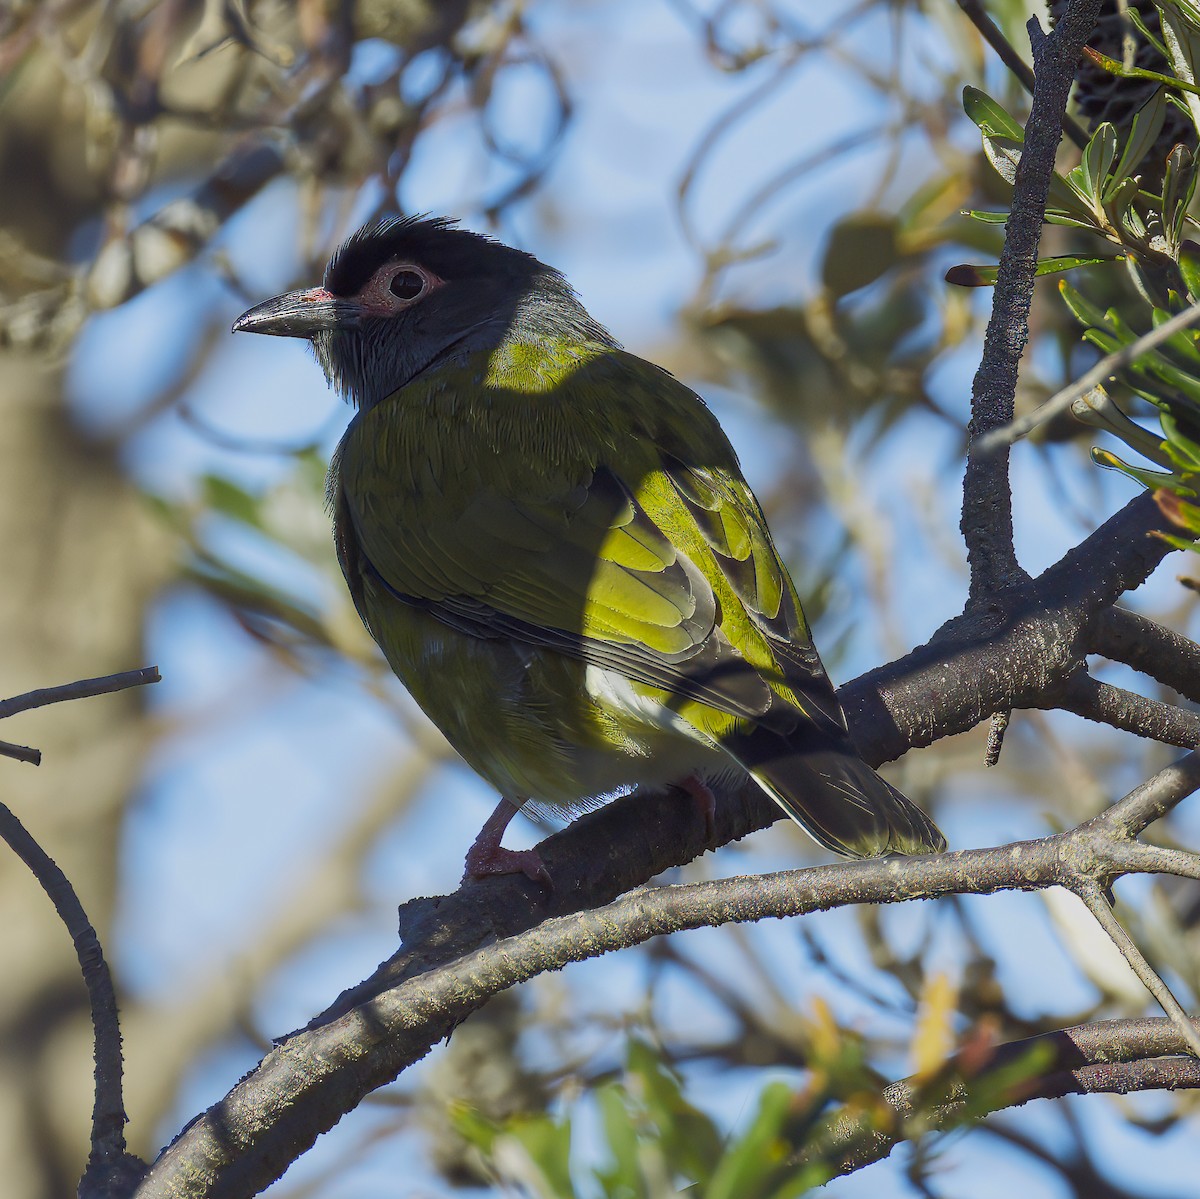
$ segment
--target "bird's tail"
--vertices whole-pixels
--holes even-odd
[[[834,852],[851,857],[867,857],[890,853],[915,854],[943,851],[947,841],[933,822],[910,800],[881,777],[857,755],[848,741],[840,743],[824,738],[815,746],[799,748],[763,730],[747,738],[733,751],[751,775],[785,812],[818,842]]]

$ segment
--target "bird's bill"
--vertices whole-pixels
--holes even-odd
[[[232,327],[233,332],[246,331],[268,335],[310,338],[320,331],[358,324],[359,310],[354,304],[337,298],[323,287],[281,294],[256,305],[237,318]]]

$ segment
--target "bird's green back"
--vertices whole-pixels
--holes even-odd
[[[727,438],[701,399],[662,369],[609,345],[513,340],[497,349],[431,371],[355,417],[335,458],[331,484],[359,550],[390,591],[474,635],[515,637],[611,668],[677,699],[680,713],[711,735],[719,735],[731,720],[769,724],[785,734],[803,715],[837,735],[845,725],[812,645],[796,594]]]

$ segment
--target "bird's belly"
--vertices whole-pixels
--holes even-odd
[[[371,626],[392,667],[418,703],[459,754],[500,793],[512,799],[533,799],[558,810],[573,811],[636,785],[667,785],[695,771],[710,774],[729,771],[731,760],[668,705],[634,687],[624,676],[550,651],[509,640],[479,638],[452,628],[426,613],[378,592],[366,596]]]

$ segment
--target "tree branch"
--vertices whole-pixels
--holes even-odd
[[[1057,703],[1050,701],[1049,706],[1057,706],[1088,719],[1182,748],[1190,749],[1200,745],[1200,713],[1178,708],[1096,680],[1085,674],[1081,674],[1071,681]]]
[[[1200,1034],[1193,1026],[1190,1017],[1162,979],[1149,963],[1118,919],[1101,887],[1093,878],[1082,879],[1071,888],[1117,948],[1135,974],[1159,1004],[1176,1028],[1189,1052],[1200,1061]]]
[[[1046,698],[1060,691],[1085,663],[1085,631],[1095,614],[1144,581],[1172,548],[1157,535],[1170,527],[1150,496],[1142,493],[1034,580],[1009,589],[986,606],[971,608],[939,629],[926,645],[845,685],[838,692],[857,747],[872,765],[900,757],[908,750],[974,727],[997,711],[1042,706]]]
[[[0,740],[0,756],[7,757],[36,766],[40,766],[42,758],[40,750],[8,741]]]
[[[156,665],[115,674],[77,681],[54,687],[39,689],[0,701],[0,720],[28,710],[71,700],[101,695],[161,681],[161,676]]]
[[[492,996],[538,974],[684,929],[797,915],[860,903],[892,903],[949,894],[1041,889],[1057,885],[1076,887],[1086,878],[1106,887],[1115,876],[1142,871],[1139,857],[1115,821],[1101,831],[1091,822],[1065,833],[1000,847],[910,858],[870,859],[752,877],[639,890],[601,908],[547,919],[534,928],[495,941],[408,976],[393,986],[387,965],[377,976],[387,987],[325,1024],[299,1033],[276,1048],[226,1098],[195,1120],[160,1157],[137,1192],[138,1199],[181,1199],[186,1196],[228,1199],[254,1192],[277,1178],[292,1160],[372,1090],[391,1081]],[[1200,780],[1200,762],[1193,754],[1153,781],[1154,804],[1171,805],[1190,792]],[[422,904],[423,932],[435,946],[439,940],[435,923],[443,901]],[[507,879],[467,885],[491,893],[492,911]],[[1143,787],[1126,798],[1129,805],[1148,803]]]
[[[1033,93],[1034,75],[1032,70],[1008,40],[979,0],[958,0],[958,6],[973,24],[978,32],[1028,93]],[[1068,115],[1063,118],[1064,131],[1081,150],[1087,145],[1089,137],[1086,129]]]
[[[1092,625],[1090,647],[1093,651],[1115,661],[1124,663],[1164,684],[1191,701],[1200,703],[1200,645],[1181,634],[1133,611],[1118,607],[1099,613]]]
[[[989,594],[1027,578],[1016,560],[1013,538],[1012,498],[1009,480],[1009,448],[1003,445],[990,454],[980,453],[980,442],[988,433],[1012,422],[1020,361],[1028,336],[1028,321],[1045,210],[1069,92],[1084,43],[1095,26],[1101,0],[1072,0],[1065,16],[1048,36],[1034,17],[1028,22],[1035,70],[1031,109],[1015,179],[1013,197],[980,365],[973,381],[968,453],[963,489],[961,528],[967,547],[971,574],[969,603],[982,603]]]
[[[70,882],[8,807],[0,802],[0,835],[29,869],[49,897],[72,938],[88,994],[94,1035],[95,1087],[89,1161],[79,1189],[80,1199],[128,1194],[145,1172],[145,1164],[127,1153],[124,1132],[125,1116],[122,1094],[122,1059],[118,1012],[111,976],[98,939]]]
[[[0,719],[4,719],[25,711],[65,701],[99,695],[157,682],[161,680],[157,667],[148,667],[112,675],[83,680],[55,687],[36,690],[0,701]],[[40,750],[6,741],[0,740],[0,755],[37,766],[41,766],[42,756]]]

